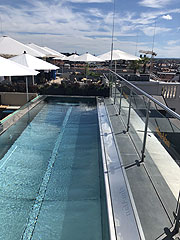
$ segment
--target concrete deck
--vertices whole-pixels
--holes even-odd
[[[139,166],[136,165],[126,168],[126,172],[133,196],[145,237],[147,240],[160,239],[168,239],[166,234],[164,234],[164,228],[170,229],[174,220],[173,216],[173,212],[176,208],[177,200],[180,187],[180,171],[179,167],[151,131],[149,128],[148,133],[145,162]],[[105,99],[106,108],[107,108],[115,137],[122,159],[124,166],[128,166],[138,160],[140,160],[143,138],[144,122],[132,108],[131,112],[130,131],[125,133],[128,113],[128,103],[126,99],[123,99],[122,106],[123,106],[120,117],[117,113],[118,111],[118,106],[113,104],[113,99]]]

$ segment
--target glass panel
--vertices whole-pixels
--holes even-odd
[[[180,150],[179,146],[180,138],[180,122],[179,120],[174,118],[167,112],[160,107],[156,104],[152,103],[151,105],[151,109],[149,121],[149,127],[154,135],[158,140],[161,145],[165,151],[167,151],[177,164],[180,166]],[[155,145],[152,150],[156,150]]]
[[[125,130],[127,129],[128,117],[129,108],[130,100],[130,89],[126,86],[122,84],[120,88],[119,86],[119,96],[117,100],[118,105],[118,109],[119,109],[120,97],[121,95],[121,116],[124,122],[125,126]]]
[[[148,131],[145,156],[145,163],[148,168],[150,176],[163,202],[172,221],[174,220],[173,211],[176,207],[176,201],[178,197],[179,191],[179,177],[180,155],[179,143],[180,139],[180,121],[176,119],[169,115],[170,114],[154,103],[151,103],[151,107],[150,112],[148,128],[149,132]]]
[[[129,133],[130,133],[136,149],[140,157],[141,157],[142,153],[141,152],[143,147],[144,135],[146,118],[148,103],[148,99],[142,95],[138,95],[137,91],[133,91],[132,96],[131,104],[132,106],[131,110],[130,123]]]
[[[24,130],[27,126],[37,114],[43,107],[44,106],[44,102],[42,100],[42,102],[32,109],[27,113],[24,115],[16,122],[3,133],[1,133],[0,138],[1,143],[0,148],[0,160],[16,140]],[[10,124],[6,122],[10,120],[13,124],[13,122],[16,114],[18,114],[24,107],[24,106],[18,110],[17,113],[15,112],[13,116],[9,116],[9,118],[5,120],[1,126],[1,132],[3,132],[5,128]]]
[[[111,97],[114,98],[115,94],[115,80],[116,80],[114,75],[109,74],[111,75],[109,76],[110,78],[110,85]]]

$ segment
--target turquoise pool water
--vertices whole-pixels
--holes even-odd
[[[78,100],[74,102],[70,101],[65,102],[55,98],[54,100],[50,99],[38,106],[30,112],[30,116],[25,116],[17,123],[0,136],[1,146],[0,175],[0,239],[7,240],[31,239],[36,240],[82,240],[101,240],[109,239],[108,236],[107,218],[105,206],[105,197],[103,185],[101,158],[101,153],[96,105],[95,103],[88,103]],[[32,121],[27,125],[27,118],[32,118]]]

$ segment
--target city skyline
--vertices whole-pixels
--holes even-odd
[[[0,9],[0,35],[7,35],[14,38],[19,41],[26,43],[32,42],[42,46],[47,46],[61,52],[75,52],[82,53],[89,52],[97,55],[109,51],[111,47],[111,43],[114,1],[108,0],[88,0],[84,1],[80,0],[51,0],[53,1],[45,0],[32,0],[31,2],[24,0],[1,0]],[[178,0],[123,0],[121,1],[115,0],[115,20],[114,43],[114,49],[118,49],[133,54],[139,55],[139,50],[153,50],[157,53],[157,57],[170,57],[180,58],[180,5]],[[154,49],[153,46],[153,37],[154,39]]]

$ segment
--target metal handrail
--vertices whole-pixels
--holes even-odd
[[[160,102],[156,99],[154,98],[150,95],[130,82],[115,72],[111,70],[108,70],[114,74],[127,84],[131,86],[131,87],[135,89],[144,95],[149,99],[158,105],[174,117],[178,119],[179,121],[180,119],[180,115],[175,112]]]
[[[128,132],[128,131],[130,127],[130,116],[132,96],[133,91],[139,95],[143,94],[142,95],[143,99],[145,97],[147,98],[147,102],[146,115],[144,132],[143,143],[141,153],[141,159],[140,161],[136,161],[136,164],[139,164],[139,165],[144,162],[145,157],[146,143],[148,126],[150,110],[150,106],[151,102],[155,103],[167,112],[177,119],[180,120],[180,115],[173,111],[163,104],[150,95],[133,84],[115,72],[111,70],[110,69],[111,74],[114,74],[116,79],[113,84],[110,84],[115,87],[114,98],[114,104],[116,104],[116,88],[121,91],[120,97],[119,108],[119,116],[121,112],[121,102],[123,90],[123,86],[127,86],[128,87],[130,91],[128,100],[129,104],[129,110],[127,122],[124,124],[127,124],[127,130],[122,132]],[[171,227],[173,227],[173,222],[164,202],[160,195],[151,175],[146,167],[146,165],[144,165],[145,170],[150,180],[159,200],[171,224]],[[173,212],[175,220],[174,221],[174,228],[170,235],[174,236],[179,230],[180,226],[180,207],[179,203],[180,199],[180,194],[179,196],[176,210],[177,211]],[[126,169],[130,167],[134,166],[135,164],[131,164],[126,167]],[[117,84],[117,77],[120,80]],[[159,239],[160,235],[158,238],[155,239]],[[119,89],[118,87],[118,83],[119,85]]]

